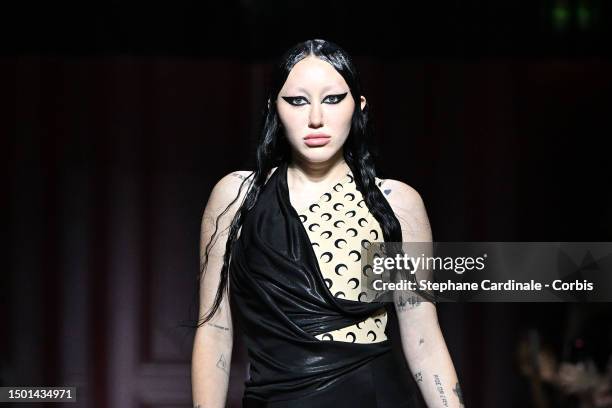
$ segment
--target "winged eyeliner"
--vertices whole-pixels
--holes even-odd
[[[290,104],[296,106],[301,106],[305,104],[306,103],[295,103],[299,100],[307,100],[306,98],[302,96],[292,97],[286,96],[282,96],[283,99]],[[345,98],[348,93],[349,92],[346,92],[342,94],[335,94],[329,95],[325,97],[324,101],[328,98],[333,97],[337,98],[337,102],[330,102],[330,104],[336,104],[340,102]]]

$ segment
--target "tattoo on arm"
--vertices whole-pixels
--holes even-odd
[[[216,367],[220,369],[229,375],[229,371],[228,364],[225,357],[223,353],[220,356],[220,357],[216,364]]]
[[[422,375],[422,372],[420,371],[415,374],[415,380],[418,384],[419,383],[423,381]]]
[[[463,405],[464,407],[464,402],[461,389],[459,383],[457,382],[453,390],[453,391],[457,396],[462,407]]]
[[[236,177],[242,180],[245,180],[246,178],[245,176],[239,173],[233,172],[235,173],[230,173],[235,177]]]
[[[419,346],[423,344],[424,344],[424,340],[425,339],[421,338],[419,340]]]
[[[442,403],[444,406],[448,406],[448,403],[445,392],[440,379],[438,375],[434,375],[434,382],[436,386],[436,390],[437,390],[441,399]]]
[[[420,306],[422,302],[418,296],[406,296],[399,294],[396,302],[396,306],[398,311],[402,312],[408,309],[412,309]]]
[[[219,325],[211,323],[207,323],[207,325],[218,329],[224,331],[229,331],[229,329],[230,328]]]

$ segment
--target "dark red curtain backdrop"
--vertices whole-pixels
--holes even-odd
[[[271,65],[269,61],[168,57],[21,57],[0,58],[3,148],[7,220],[4,231],[11,238],[2,279],[4,316],[0,347],[0,385],[70,385],[79,387],[79,407],[188,407],[191,403],[189,367],[193,331],[180,326],[192,316],[198,260],[199,220],[214,182],[230,171],[248,168]],[[381,176],[405,181],[419,191],[425,201],[436,241],[612,241],[609,149],[603,147],[612,133],[612,62],[595,58],[567,59],[504,58],[464,59],[378,59],[357,56],[356,60],[374,116]],[[440,304],[439,318],[460,378],[468,408],[527,406],[529,388],[519,375],[514,361],[517,333],[532,318],[563,326],[563,305],[523,304]],[[233,361],[231,407],[237,407],[246,370],[243,353],[238,350]]]

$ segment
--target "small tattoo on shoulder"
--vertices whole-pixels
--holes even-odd
[[[230,174],[234,175],[233,176],[238,178],[242,180],[245,180],[246,178],[245,176],[239,173],[235,172]]]
[[[424,344],[424,340],[425,339],[421,338],[419,340],[419,346],[422,344]]]
[[[230,328],[226,327],[212,323],[207,323],[207,325],[224,331],[229,331],[229,329]]]
[[[389,195],[391,193],[391,189],[385,189],[384,192],[385,195]]]
[[[423,381],[422,375],[422,372],[420,371],[415,374],[415,380],[418,384],[419,383]]]

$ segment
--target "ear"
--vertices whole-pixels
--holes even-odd
[[[362,95],[361,97],[360,95],[361,105],[360,103],[361,107],[362,112],[366,104],[366,98]]]

